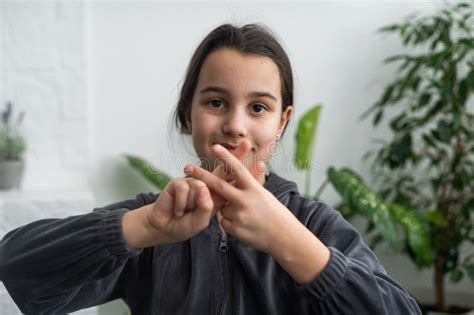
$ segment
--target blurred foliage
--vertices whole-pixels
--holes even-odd
[[[357,174],[348,168],[344,168],[339,171],[332,167],[327,170],[328,179],[342,198],[342,202],[350,209],[365,216],[374,226],[377,231],[388,243],[394,249],[399,249],[398,239],[395,225],[388,208],[379,197],[368,188]]]
[[[321,103],[313,107],[302,116],[299,120],[295,136],[296,144],[294,159],[294,163],[298,170],[302,171],[306,171],[305,186],[304,194],[308,197],[310,186],[310,172],[312,168],[314,146],[315,144],[316,135],[321,109]]]
[[[372,248],[384,240],[393,250],[402,249],[418,267],[433,267],[436,306],[439,311],[445,310],[444,278],[447,274],[452,282],[459,282],[466,274],[474,282],[474,254],[461,253],[461,245],[474,243],[474,115],[472,111],[474,86],[474,20],[472,3],[461,2],[453,5],[447,5],[432,16],[410,16],[402,23],[382,27],[381,32],[398,34],[406,53],[394,55],[384,60],[387,64],[398,63],[394,80],[386,86],[380,98],[363,114],[363,118],[372,117],[372,123],[375,128],[388,119],[387,126],[391,131],[392,138],[384,141],[380,147],[367,153],[365,157],[371,157],[376,190],[369,189],[356,172],[347,168],[339,169],[329,168],[326,180],[313,198],[318,201],[324,187],[330,182],[343,200],[337,207],[347,220],[359,214],[368,220],[367,232],[372,232]],[[299,145],[306,145],[307,139],[302,138]],[[396,226],[404,232],[398,235]]]
[[[138,156],[130,154],[124,154],[124,158],[125,157],[129,165],[137,171],[154,186],[161,191],[165,188],[167,184],[171,179],[171,177],[157,168],[150,162]]]
[[[407,251],[419,266],[431,266],[432,262],[432,248],[430,230],[429,225],[417,214],[415,210],[392,202],[387,202],[378,194],[367,186],[359,175],[354,171],[348,168],[337,169],[330,167],[327,171],[327,181],[332,184],[335,189],[341,197],[342,201],[337,207],[346,219],[350,219],[355,215],[360,215],[366,218],[369,222],[366,233],[373,232],[374,236],[369,245],[373,248],[383,240],[395,251],[401,251],[405,244]],[[400,237],[396,227],[398,225],[402,230],[405,237]],[[307,143],[303,137],[301,137],[297,147]],[[312,198],[319,201],[320,191]],[[304,170],[309,174],[309,170]],[[312,112],[311,108],[308,112]]]
[[[19,128],[21,124],[24,117],[24,112],[21,112],[14,121],[13,112],[13,102],[6,102],[6,109],[0,112],[0,160],[21,160],[24,152],[26,148],[26,142],[24,138],[20,133]]]
[[[372,158],[372,170],[376,183],[378,195],[387,203],[394,219],[406,227],[409,213],[413,222],[419,222],[405,236],[405,251],[419,267],[433,266],[437,310],[445,310],[444,278],[447,274],[452,282],[459,282],[466,274],[474,281],[472,255],[461,255],[461,245],[474,242],[474,116],[472,110],[472,97],[474,90],[474,18],[472,2],[460,2],[453,5],[446,5],[433,16],[410,16],[403,23],[390,25],[382,28],[380,32],[397,34],[406,52],[389,57],[384,62],[388,64],[398,64],[394,80],[386,86],[381,96],[362,117],[372,117],[372,124],[376,127],[385,121],[393,136],[374,150],[367,153],[367,157]],[[414,250],[426,246],[426,240],[420,235],[428,235],[431,243],[429,256],[425,251]]]
[[[311,167],[311,163],[313,159],[313,154],[314,144],[316,137],[316,132],[320,114],[321,109],[321,105],[319,104],[311,108],[309,111],[308,111],[300,118],[295,136],[296,141],[295,162],[296,167],[300,170],[309,170]]]

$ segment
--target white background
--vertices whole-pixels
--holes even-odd
[[[362,162],[362,155],[372,147],[372,138],[388,136],[387,129],[372,130],[369,120],[360,121],[359,117],[380,95],[384,86],[393,78],[393,67],[383,65],[383,59],[400,51],[400,43],[396,37],[376,33],[377,29],[387,24],[398,22],[407,14],[415,12],[431,13],[440,6],[440,1],[367,1],[259,2],[210,2],[206,3],[185,1],[171,2],[143,1],[33,1],[57,11],[58,3],[79,11],[82,25],[82,56],[84,75],[84,89],[80,104],[86,113],[84,138],[83,161],[78,163],[81,177],[67,168],[57,169],[47,165],[47,171],[58,178],[58,182],[44,180],[44,172],[32,169],[24,184],[26,188],[56,189],[61,185],[80,190],[89,189],[94,193],[98,206],[132,197],[136,194],[154,189],[127,166],[120,154],[127,152],[143,156],[174,176],[180,175],[184,163],[195,161],[191,145],[185,139],[170,131],[172,124],[170,116],[177,100],[179,88],[192,52],[203,37],[215,27],[226,22],[241,24],[263,22],[279,35],[293,65],[295,84],[295,119],[316,103],[323,104],[315,151],[316,166],[312,174],[313,193],[322,181],[329,166],[348,166],[362,173],[369,181],[368,164]],[[429,271],[419,272],[408,259],[381,250],[378,255],[391,275],[417,297],[428,299],[431,292],[431,275]],[[296,119],[292,120],[282,141],[282,148],[274,160],[275,169],[280,175],[297,182],[302,191],[304,175],[296,173],[291,167]],[[451,291],[473,300],[474,287],[470,281],[464,281],[459,285],[449,286]],[[331,205],[337,202],[336,193],[329,187],[322,198]],[[31,2],[19,1],[3,1],[4,10],[14,2],[27,7]],[[3,82],[2,99],[15,94]],[[8,81],[8,74],[3,74],[2,79]],[[47,154],[41,160],[49,160]]]

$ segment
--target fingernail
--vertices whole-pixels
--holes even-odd
[[[194,166],[191,164],[189,164],[185,166],[184,169],[184,173],[188,175],[192,174],[193,170],[194,170]]]

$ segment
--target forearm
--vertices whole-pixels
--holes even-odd
[[[358,231],[345,220],[340,213],[323,204],[315,202],[314,206],[305,205],[305,211],[299,212],[298,220],[330,250],[329,260],[324,268],[312,281],[296,287],[299,293],[311,301],[312,306],[311,313],[326,314],[421,314],[415,301],[399,284],[389,277],[374,254],[363,241]],[[313,207],[315,212],[306,210]]]
[[[0,243],[0,279],[5,285],[18,306],[25,313],[52,313],[56,311],[60,313],[67,313],[66,309],[71,305],[88,305],[94,301],[98,303],[105,301],[111,293],[113,286],[108,286],[109,290],[102,290],[95,297],[86,296],[89,291],[81,289],[85,287],[101,286],[106,287],[105,282],[114,282],[127,259],[138,254],[138,252],[128,250],[120,235],[120,222],[123,211],[96,211],[83,215],[59,219],[50,219],[33,222],[8,233]],[[61,312],[57,311],[56,307],[61,307]]]
[[[278,262],[292,277],[298,284],[303,284],[308,283],[315,279],[322,271],[326,266],[330,257],[330,251],[317,237],[295,218],[278,231],[278,237],[276,237],[270,253]]]

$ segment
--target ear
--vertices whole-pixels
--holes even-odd
[[[191,117],[192,113],[191,112],[192,108],[191,107],[185,115],[186,115],[186,126],[187,128],[190,132],[191,134],[192,130],[192,124]]]
[[[287,106],[287,108],[282,112],[278,132],[281,135],[283,132],[288,122],[292,115],[293,111],[293,107],[290,105],[291,106]]]
[[[187,129],[191,132],[192,130],[192,124],[190,119],[187,119],[186,122]]]

